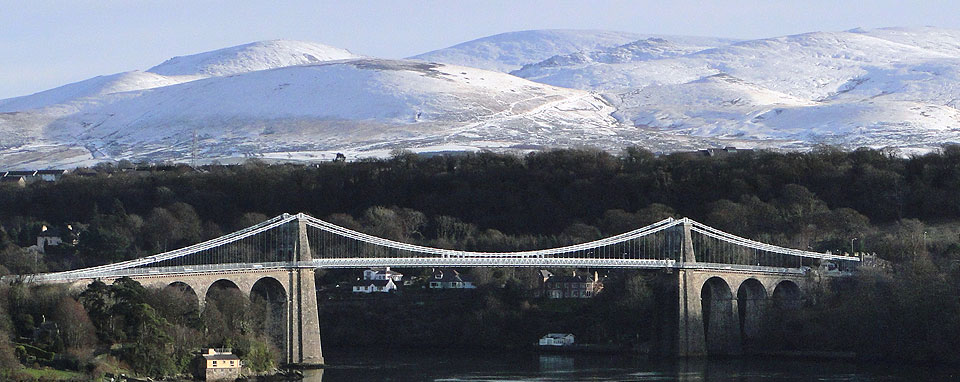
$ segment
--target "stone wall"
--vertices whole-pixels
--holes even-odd
[[[214,381],[233,381],[240,377],[240,368],[238,367],[236,368],[207,368],[205,372],[205,380],[209,382]]]

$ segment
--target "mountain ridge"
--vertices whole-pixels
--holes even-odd
[[[145,71],[132,71],[97,77],[25,96],[0,101],[0,168],[31,168],[86,165],[105,160],[186,160],[196,148],[203,160],[239,160],[249,157],[299,161],[328,160],[341,151],[352,158],[386,156],[398,148],[420,152],[493,150],[517,152],[584,145],[615,151],[634,144],[655,151],[689,150],[722,145],[759,148],[802,149],[825,143],[847,147],[897,147],[909,153],[935,149],[946,142],[960,142],[960,31],[926,27],[816,32],[751,40],[634,34],[622,32],[558,30],[510,32],[478,39],[403,59],[365,57],[328,45],[290,40],[269,40],[171,58]],[[493,67],[497,71],[439,62],[453,58]]]

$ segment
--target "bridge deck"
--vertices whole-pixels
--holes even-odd
[[[596,259],[514,259],[507,261],[503,259],[446,258],[427,259],[423,258],[337,258],[298,262],[248,263],[215,264],[172,267],[156,267],[132,268],[105,273],[78,273],[66,275],[53,274],[24,276],[31,281],[68,281],[80,279],[163,276],[189,274],[229,273],[304,268],[319,269],[352,269],[388,266],[402,268],[445,267],[467,268],[472,267],[527,267],[560,268],[635,269],[665,270],[676,269],[710,270],[767,274],[798,275],[806,274],[804,269],[716,263],[682,263],[672,260]]]

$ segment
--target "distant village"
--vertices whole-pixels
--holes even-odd
[[[143,174],[144,175],[156,172],[179,171],[195,171],[193,167],[186,164],[133,164],[128,161],[122,161],[117,164],[106,163],[91,167],[82,167],[70,170],[60,169],[26,170],[0,171],[0,184],[7,184],[21,187],[38,182],[56,182],[67,176],[85,177],[110,176],[114,173]]]

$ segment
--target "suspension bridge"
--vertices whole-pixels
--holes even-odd
[[[786,248],[740,237],[685,218],[670,218],[621,234],[589,242],[548,249],[506,252],[483,252],[429,247],[380,238],[333,224],[302,213],[281,215],[247,228],[207,241],[179,249],[123,262],[55,273],[19,276],[27,282],[50,283],[70,283],[81,288],[94,279],[109,281],[128,276],[149,287],[176,287],[197,295],[201,309],[210,287],[234,287],[249,296],[258,295],[283,305],[277,312],[286,323],[274,335],[285,344],[285,360],[292,364],[322,364],[314,269],[323,268],[414,267],[532,267],[555,268],[618,268],[664,270],[675,284],[667,317],[672,330],[663,342],[663,351],[682,356],[695,356],[710,353],[736,353],[750,335],[755,335],[760,317],[768,302],[797,300],[810,279],[809,271],[825,260],[842,264],[859,261],[856,257]]]

